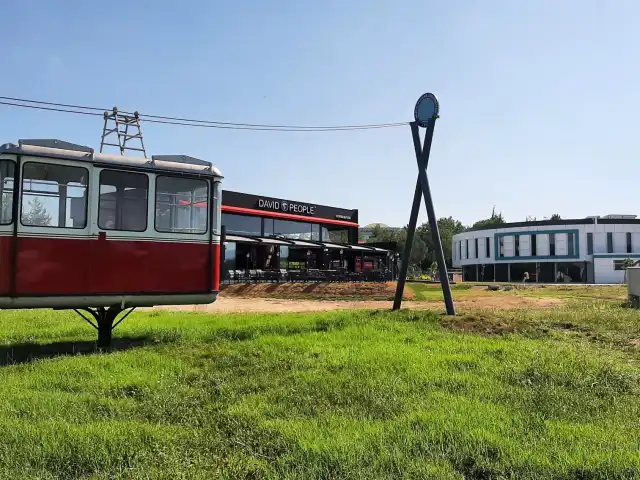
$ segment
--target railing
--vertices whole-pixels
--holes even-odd
[[[341,270],[328,270],[316,269],[294,270],[272,270],[250,269],[248,270],[229,270],[225,275],[223,282],[228,284],[239,283],[253,283],[310,282],[383,282],[392,280],[392,275],[390,271],[378,271],[352,272]]]

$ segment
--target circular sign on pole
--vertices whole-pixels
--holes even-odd
[[[414,111],[414,116],[415,120],[420,127],[426,128],[429,122],[433,119],[437,118],[439,113],[439,102],[433,93],[425,93],[417,101]]]

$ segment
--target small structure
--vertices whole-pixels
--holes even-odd
[[[633,308],[640,308],[640,266],[633,266],[627,268],[627,281],[628,297],[630,304]]]

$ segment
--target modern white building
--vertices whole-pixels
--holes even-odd
[[[527,272],[530,282],[550,283],[558,282],[612,284],[625,282],[625,260],[640,260],[640,220],[634,215],[607,215],[601,217],[509,223],[492,227],[469,230],[453,237],[453,267],[461,267],[465,281],[478,281],[521,282]]]

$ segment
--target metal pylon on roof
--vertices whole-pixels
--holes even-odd
[[[139,114],[136,110],[133,115],[118,112],[117,107],[113,107],[112,112],[104,112],[104,125],[100,148],[101,154],[106,146],[118,147],[122,156],[127,151],[133,151],[142,152],[143,156],[146,157],[146,152],[144,146]],[[118,143],[110,143],[106,141],[107,137],[116,135]],[[139,146],[130,146],[130,141],[139,140]]]

